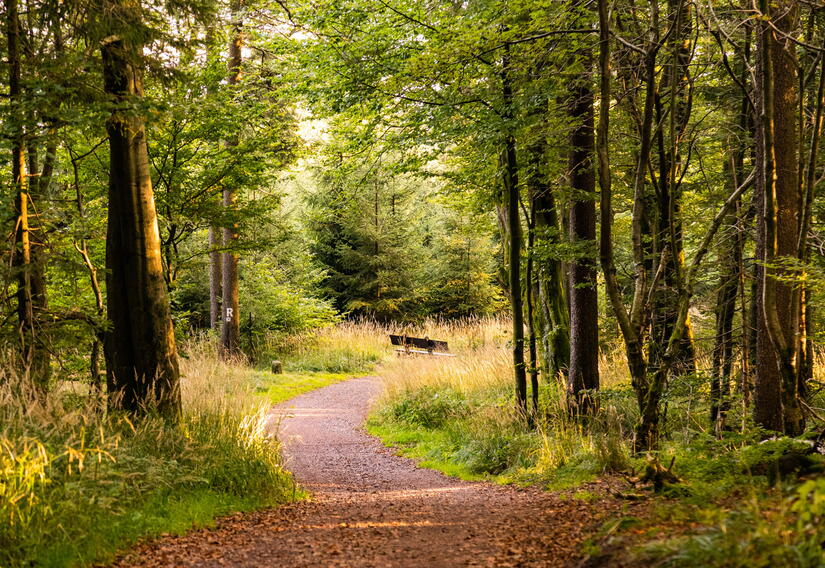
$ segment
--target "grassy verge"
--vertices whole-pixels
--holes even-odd
[[[353,377],[353,374],[345,373],[313,372],[288,372],[281,374],[257,371],[252,373],[251,379],[256,386],[256,394],[266,398],[271,404],[277,404],[304,393],[324,387]]]
[[[219,515],[276,505],[297,497],[290,475],[282,469],[277,441],[267,431],[267,403],[261,402],[249,377],[250,370],[220,362],[204,344],[186,348],[188,358],[182,360],[184,412],[178,424],[169,424],[156,416],[134,421],[125,416],[106,412],[97,395],[71,393],[65,388],[56,388],[45,400],[36,398],[28,387],[7,371],[0,379],[0,566],[61,566],[84,565],[110,561],[116,553],[143,538],[206,525]]]
[[[458,358],[398,358],[384,362],[376,373],[384,378],[384,393],[372,413],[368,425],[369,431],[423,465],[466,479],[486,479],[501,483],[538,484],[549,489],[570,489],[603,476],[629,479],[621,491],[625,497],[646,502],[644,518],[611,519],[588,544],[588,553],[643,565],[672,566],[790,566],[804,568],[825,565],[825,458],[812,452],[810,443],[782,438],[761,443],[762,435],[749,423],[747,409],[734,399],[725,429],[717,436],[708,421],[707,376],[688,376],[672,380],[665,405],[662,448],[655,456],[631,456],[630,439],[638,414],[621,352],[607,353],[601,361],[601,411],[585,425],[569,419],[565,410],[563,386],[543,381],[537,427],[531,431],[513,410],[511,361],[505,333],[476,332],[492,340],[480,343],[463,343],[446,334],[442,337],[457,346]],[[656,495],[641,478],[651,459],[671,468],[681,481]]]
[[[544,386],[540,401],[543,411],[535,429],[529,430],[515,411],[512,399],[510,355],[505,343],[506,335],[487,333],[491,340],[482,344],[459,344],[455,358],[398,358],[388,361],[379,368],[378,374],[384,378],[385,389],[368,422],[368,429],[387,444],[396,446],[403,455],[419,460],[422,464],[465,479],[485,479],[502,483],[539,484],[552,489],[565,489],[593,480],[602,473],[626,470],[630,465],[629,452],[622,438],[628,427],[623,415],[628,411],[624,397],[615,401],[587,428],[570,421],[562,403],[562,390],[555,384]],[[619,392],[625,386],[615,385],[612,392]]]

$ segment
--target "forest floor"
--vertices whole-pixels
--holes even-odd
[[[380,391],[380,380],[368,377],[348,380],[297,397],[273,408],[273,428],[278,428],[287,467],[311,498],[275,509],[224,517],[212,527],[177,536],[166,536],[140,546],[116,563],[116,567],[227,566],[577,566],[623,565],[614,558],[585,557],[584,544],[608,519],[626,516],[642,506],[610,497],[609,482],[603,481],[578,488],[578,492],[546,492],[539,489],[461,481],[417,466],[412,460],[399,457],[362,429],[370,402]],[[587,498],[578,497],[585,488]]]

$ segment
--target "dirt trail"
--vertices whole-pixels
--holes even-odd
[[[301,485],[312,493],[312,500],[258,513],[232,516],[218,522],[214,528],[161,539],[140,548],[121,566],[314,566],[574,566],[579,564],[579,545],[606,510],[615,508],[615,503],[585,502],[545,492],[459,481],[430,470],[417,468],[411,460],[398,457],[361,429],[371,399],[380,389],[378,378],[358,378],[339,383],[296,398],[276,408],[287,466]]]

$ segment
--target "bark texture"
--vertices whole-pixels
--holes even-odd
[[[779,265],[783,260],[798,259],[802,197],[799,176],[799,133],[797,119],[799,101],[797,48],[790,38],[797,25],[798,4],[790,0],[784,0],[771,5],[764,1],[759,4],[763,12],[770,17],[770,23],[761,24],[759,86],[762,119],[758,138],[761,142],[758,154],[763,212],[758,252],[764,263],[760,276],[760,315],[754,416],[757,423],[767,429],[798,436],[804,429],[804,419],[800,403],[799,377],[801,345],[801,294],[797,286],[775,278],[785,272]]]
[[[585,414],[594,411],[598,405],[594,393],[599,387],[598,348],[598,322],[597,271],[595,258],[590,253],[589,248],[596,238],[596,216],[594,196],[596,183],[593,156],[595,143],[594,134],[593,98],[589,70],[591,58],[589,53],[581,53],[580,58],[585,70],[571,84],[568,112],[573,124],[569,162],[570,181],[573,196],[569,214],[570,242],[584,248],[570,264],[569,280],[570,298],[570,362],[567,381],[568,406],[572,414]]]
[[[110,406],[139,414],[151,406],[165,416],[176,417],[180,410],[179,372],[172,323],[161,257],[159,232],[148,162],[148,153],[143,120],[130,105],[143,96],[142,81],[138,66],[140,48],[117,36],[110,36],[102,46],[105,91],[117,105],[106,123],[110,150],[109,211],[106,254],[107,266],[107,305],[111,328],[106,335],[105,349]]]
[[[239,302],[238,285],[238,266],[239,256],[233,249],[239,238],[237,222],[232,225],[223,229],[223,243],[229,250],[223,253],[222,272],[222,301],[221,352],[224,357],[231,358],[241,355]],[[238,20],[240,9],[240,2],[236,0],[233,4],[232,11],[235,18],[233,34],[230,42],[228,66],[229,74],[229,84],[234,85],[239,84],[241,77],[242,51],[243,42],[242,23]],[[237,194],[234,187],[225,187],[223,193],[223,206],[230,210],[236,209]],[[231,147],[236,144],[231,141],[226,144]]]

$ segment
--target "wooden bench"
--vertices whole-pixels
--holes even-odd
[[[399,356],[404,355],[423,355],[447,357],[454,357],[454,354],[449,353],[448,343],[444,341],[428,339],[429,337],[420,338],[403,335],[391,335],[389,336],[392,345],[400,346],[396,351]]]

